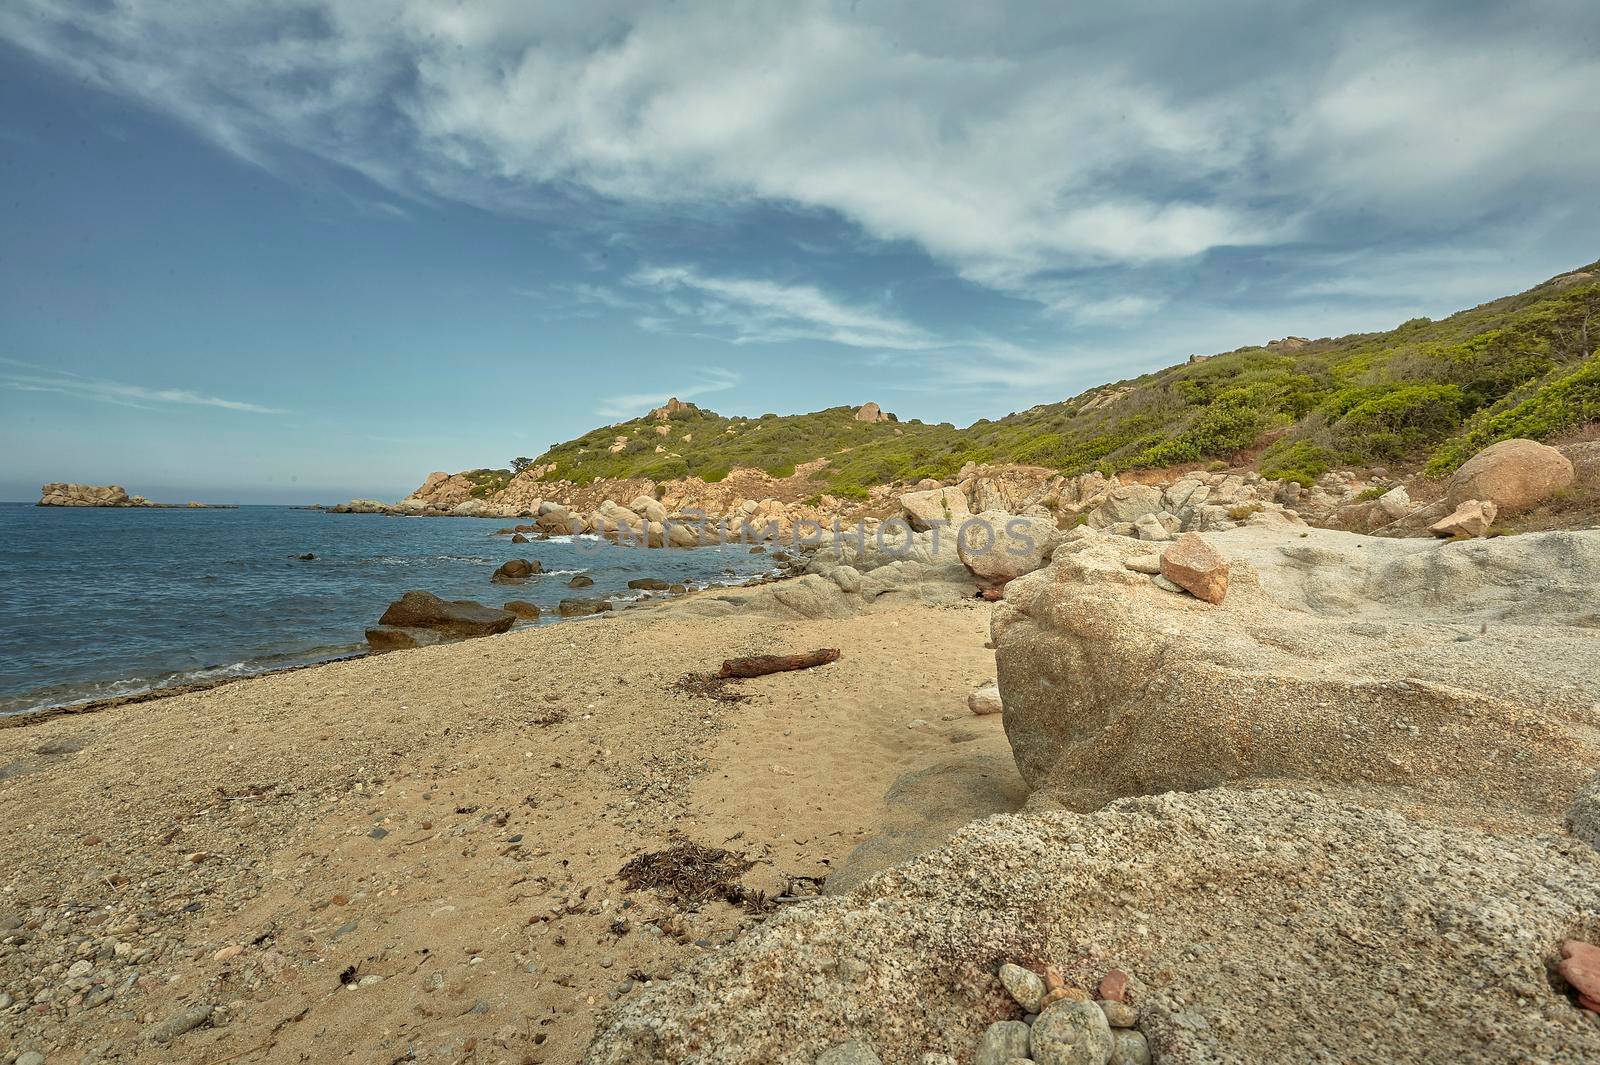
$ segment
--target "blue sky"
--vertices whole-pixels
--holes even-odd
[[[770,5],[302,0],[152,4],[121,0],[7,0],[0,24],[0,498],[34,500],[42,480],[117,482],[153,498],[304,502],[404,495],[431,470],[496,465],[679,395],[726,413],[796,412],[873,399],[903,416],[968,424],[1201,354],[1285,335],[1338,335],[1471,306],[1600,257],[1600,7],[1586,0],[1516,4],[1420,3],[813,4]]]

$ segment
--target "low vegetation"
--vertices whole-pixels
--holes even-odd
[[[546,480],[646,477],[657,481],[692,475],[717,482],[735,467],[758,468],[780,477],[819,457],[828,461],[817,475],[832,495],[860,499],[874,484],[950,478],[967,462],[1025,462],[1075,473],[1228,461],[1258,450],[1262,472],[1308,484],[1330,468],[1426,461],[1433,472],[1448,472],[1487,443],[1514,436],[1547,437],[1600,418],[1600,262],[1517,294],[1435,321],[1417,318],[1387,332],[1247,347],[1095,389],[1077,397],[962,428],[945,423],[855,421],[850,406],[792,416],[724,417],[691,405],[665,419],[646,417],[595,430],[531,460],[548,466]],[[466,475],[484,489],[510,476],[510,471],[478,470]]]

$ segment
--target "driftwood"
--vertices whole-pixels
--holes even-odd
[[[716,676],[720,679],[747,679],[781,672],[811,668],[837,661],[841,654],[839,648],[823,648],[808,652],[791,655],[758,655],[725,660]]]

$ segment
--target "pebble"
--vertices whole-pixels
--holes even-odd
[[[213,961],[220,962],[228,961],[238,957],[244,953],[244,947],[239,945],[230,945],[217,950],[213,955]]]
[[[198,1027],[210,1019],[213,1009],[208,1004],[192,1007],[173,1016],[153,1028],[148,1035],[149,1040],[159,1043],[165,1043]]]
[[[46,1059],[44,1054],[35,1050],[30,1050],[23,1053],[16,1058],[15,1065],[45,1065]]]
[[[1045,982],[1035,973],[1014,963],[1005,963],[999,970],[999,979],[1016,1002],[1028,1013],[1038,1013],[1045,993]]]
[[[1102,1010],[1093,1002],[1069,1000],[1060,1002],[1041,1014],[1031,1030],[1032,1059],[1040,1065],[1107,1065],[1114,1047],[1111,1029]]]
[[[1040,1004],[1040,1011],[1057,1001],[1087,1001],[1091,998],[1084,990],[1074,987],[1064,986],[1047,991]]]
[[[1137,1024],[1138,1012],[1136,1008],[1124,1002],[1105,1000],[1100,1000],[1098,1004],[1104,1013],[1109,1024],[1114,1028],[1132,1028]]]
[[[1029,1052],[1030,1030],[1029,1025],[1021,1021],[1001,1021],[992,1024],[986,1029],[981,1039],[973,1065],[1004,1065],[1015,1058],[1026,1058]]]
[[[822,1052],[816,1060],[816,1065],[881,1065],[881,1061],[871,1046],[860,1040],[851,1040],[832,1047]]]
[[[1113,1046],[1112,1055],[1107,1065],[1152,1065],[1152,1056],[1145,1036],[1140,1031],[1129,1029],[1118,1029],[1113,1032]]]
[[[1127,973],[1118,969],[1111,969],[1100,981],[1097,998],[1103,1000],[1115,1002],[1125,1002],[1127,986],[1129,978]]]
[[[0,992],[0,1011],[7,1009],[14,1003],[14,997],[8,993]]]

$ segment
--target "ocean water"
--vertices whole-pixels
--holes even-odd
[[[768,571],[771,562],[740,545],[663,551],[568,538],[514,545],[494,531],[516,523],[505,519],[421,518],[334,514],[283,507],[243,507],[233,510],[43,508],[0,502],[0,714],[326,660],[365,650],[364,628],[375,623],[387,604],[413,588],[497,606],[508,599],[528,600],[552,611],[561,597],[639,598],[626,582],[639,576],[733,585]],[[490,575],[501,563],[515,556],[539,560],[547,573],[520,584],[492,585]],[[574,590],[566,582],[580,571],[594,578],[594,587]],[[295,558],[309,551],[317,561]]]

